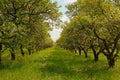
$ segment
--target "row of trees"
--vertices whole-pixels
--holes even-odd
[[[11,55],[11,59],[14,60],[15,60],[15,58],[16,50],[20,50],[22,55],[24,56],[24,50],[22,49],[26,48],[30,54],[35,50],[40,50],[44,48],[46,48],[52,46],[53,42],[51,39],[49,34],[48,31],[52,29],[51,28],[50,26],[52,23],[52,22],[56,23],[54,21],[58,20],[58,19],[61,14],[58,10],[59,7],[56,2],[52,2],[51,0],[0,0],[0,64],[1,62],[1,56],[4,51],[7,50],[9,51]]]
[[[76,50],[77,49],[81,55],[81,51],[84,51],[85,55],[86,58],[87,56],[87,52],[90,50],[94,51],[93,52],[95,62],[99,60],[99,54],[102,53],[105,55],[108,61],[109,67],[114,67],[116,59],[120,50],[120,1],[118,0],[77,0],[77,1],[67,6],[68,11],[66,13],[70,19],[70,22],[66,22],[66,26],[64,28],[60,38],[57,40],[57,44],[61,47],[72,50]]]

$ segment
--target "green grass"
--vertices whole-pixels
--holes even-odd
[[[93,59],[93,55],[90,51],[89,53],[89,57],[88,58],[84,58],[84,55],[82,55],[80,56],[74,53],[72,53],[66,50],[57,48],[48,48],[50,49],[43,50],[37,53],[33,54],[30,56],[26,55],[25,57],[20,56],[22,55],[17,55],[17,59],[16,61],[12,61],[8,60],[11,58],[6,58],[10,55],[3,57],[3,62],[1,66],[0,67],[0,80],[120,80],[120,60],[117,61],[114,69],[108,69],[107,61],[105,57],[101,54],[100,56],[100,60],[98,62],[94,62]]]

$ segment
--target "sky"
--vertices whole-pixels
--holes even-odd
[[[69,20],[65,13],[67,10],[65,7],[65,5],[75,2],[77,0],[51,0],[53,1],[57,1],[59,6],[60,4],[61,6],[61,8],[59,9],[63,14],[61,18],[62,21],[68,21]],[[52,38],[54,42],[59,38],[62,31],[62,29],[58,29],[54,28],[50,33],[51,37]]]

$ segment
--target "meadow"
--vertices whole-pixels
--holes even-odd
[[[93,55],[90,51],[89,53],[89,57],[88,58],[84,58],[84,55],[79,55],[63,49],[57,48],[50,48],[43,50],[39,52],[33,54],[29,56],[27,55],[25,55],[25,57],[20,56],[22,55],[17,54],[17,59],[14,61],[8,60],[10,59],[5,57],[9,57],[9,55],[5,56],[6,55],[1,56],[3,57],[3,61],[1,66],[0,64],[0,80],[120,80],[120,59],[117,60],[115,68],[111,69],[108,69],[107,61],[105,57],[101,54],[100,55],[100,60],[97,62],[96,63],[93,59]]]

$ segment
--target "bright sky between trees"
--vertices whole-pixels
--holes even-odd
[[[65,13],[67,9],[65,7],[66,5],[74,2],[78,0],[51,0],[53,1],[57,1],[59,5],[61,5],[60,11],[63,13],[62,18],[61,16],[62,21],[68,21],[69,20]],[[50,32],[51,38],[52,38],[54,42],[60,37],[60,33],[62,32],[62,29],[55,29],[55,28]]]

